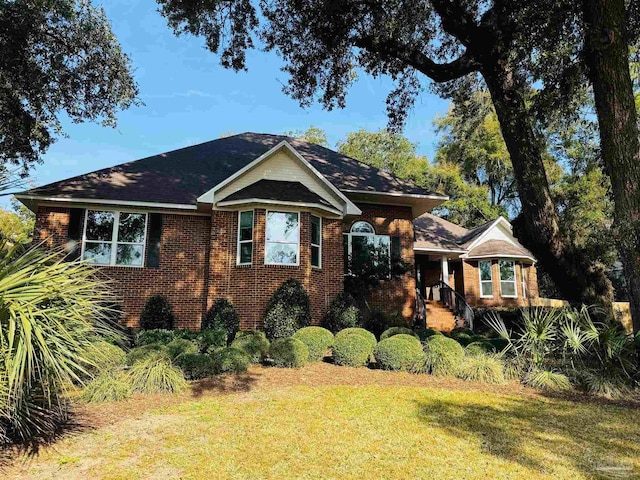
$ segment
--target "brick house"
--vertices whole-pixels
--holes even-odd
[[[400,312],[409,322],[415,313],[417,292],[435,302],[434,293],[450,287],[474,306],[519,304],[538,293],[533,256],[516,241],[506,220],[500,219],[470,231],[431,215],[430,211],[448,198],[323,147],[293,138],[266,134],[244,133],[111,167],[26,191],[15,196],[37,214],[34,239],[54,248],[64,248],[69,259],[83,258],[94,262],[111,281],[128,325],[136,328],[145,299],[158,292],[168,297],[174,309],[179,327],[197,329],[204,313],[217,298],[228,297],[238,308],[243,329],[260,328],[266,303],[275,289],[287,278],[298,278],[310,294],[313,322],[318,323],[330,302],[343,288],[345,258],[363,245],[375,245],[400,258],[411,267],[403,276],[385,281],[373,295],[372,303],[386,310]]]

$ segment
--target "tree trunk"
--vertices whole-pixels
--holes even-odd
[[[634,332],[640,331],[640,144],[632,82],[629,69],[629,52],[626,37],[626,18],[624,0],[583,0],[583,5],[586,33],[585,58],[588,68],[588,72],[593,88],[599,126],[602,156],[611,179],[615,213],[614,228],[618,247],[628,285]]]
[[[570,301],[591,304],[600,304],[611,310],[613,298],[612,287],[603,269],[596,266],[561,232],[556,208],[551,196],[542,157],[542,146],[534,131],[524,98],[525,82],[518,82],[516,73],[509,68],[506,62],[496,61],[480,70],[489,89],[511,159],[522,208],[522,216],[513,223],[516,233],[525,246],[531,250],[545,270],[553,279],[562,295]]]

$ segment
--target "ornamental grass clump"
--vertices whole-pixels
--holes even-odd
[[[309,351],[309,362],[318,362],[322,361],[327,351],[334,341],[334,335],[328,330],[322,327],[314,326],[304,327],[296,332],[293,337],[306,345]]]
[[[411,329],[406,327],[391,327],[383,332],[380,337],[380,340],[385,340],[383,339],[389,338],[395,335],[403,334],[412,336],[418,338],[418,334]]]
[[[245,352],[249,356],[251,363],[257,364],[262,362],[265,356],[269,352],[270,343],[264,332],[258,331],[240,331],[236,336],[235,340],[231,343],[231,347]]]
[[[416,365],[423,361],[424,355],[422,345],[418,339],[412,335],[398,334],[382,340],[378,343],[374,349],[373,354],[380,368],[387,370],[402,370],[406,371],[415,369]]]
[[[340,365],[356,367],[362,367],[367,365],[373,352],[374,347],[376,343],[372,343],[369,337],[357,331],[363,329],[347,329],[342,331],[335,337],[332,348],[333,360],[336,365]],[[357,330],[344,333],[347,330]]]
[[[425,354],[422,365],[417,366],[417,370],[437,375],[451,375],[455,374],[464,358],[464,350],[458,342],[448,337],[435,335],[429,338],[424,345],[424,352]]]
[[[168,358],[170,358],[170,354],[166,346],[161,344],[154,343],[134,348],[129,351],[126,356],[126,364],[131,366],[138,362],[146,359],[151,356],[154,356],[160,354],[164,355]]]
[[[455,375],[464,380],[469,380],[486,383],[500,384],[505,382],[504,365],[500,358],[495,355],[485,353],[477,355],[467,355],[457,368]]]
[[[166,356],[160,354],[147,357],[146,359],[134,363],[128,372],[133,393],[158,393],[167,392],[171,393],[180,391],[187,387],[187,383],[182,372],[178,367],[174,366]]]
[[[297,368],[306,364],[309,359],[309,349],[303,342],[294,338],[287,338],[285,339],[278,339],[271,343],[269,351],[269,356],[274,366],[279,367]]]
[[[92,356],[93,366],[89,371],[98,373],[105,371],[109,371],[123,367],[126,363],[127,353],[120,347],[104,340],[99,340],[92,343],[93,349]]]
[[[111,371],[105,371],[96,377],[83,388],[80,394],[80,399],[85,402],[90,403],[98,403],[120,401],[130,397],[132,393],[131,381],[129,375],[122,371],[117,372]]]

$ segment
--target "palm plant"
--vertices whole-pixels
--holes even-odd
[[[64,419],[66,410],[65,391],[73,383],[82,383],[96,366],[94,341],[101,337],[118,337],[120,333],[110,324],[108,303],[110,295],[105,281],[97,277],[93,268],[82,262],[63,262],[59,252],[45,253],[36,248],[0,245],[0,438],[22,440],[52,432],[57,421]]]

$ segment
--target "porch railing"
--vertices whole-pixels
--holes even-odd
[[[439,282],[431,287],[433,289],[438,289],[440,302],[451,310],[455,316],[461,318],[465,324],[469,328],[473,329],[474,315],[473,309],[468,305],[463,296],[454,290],[448,285],[442,281]]]
[[[416,297],[415,316],[414,321],[417,327],[426,327],[426,303],[424,299],[421,294],[420,289],[416,288]]]

